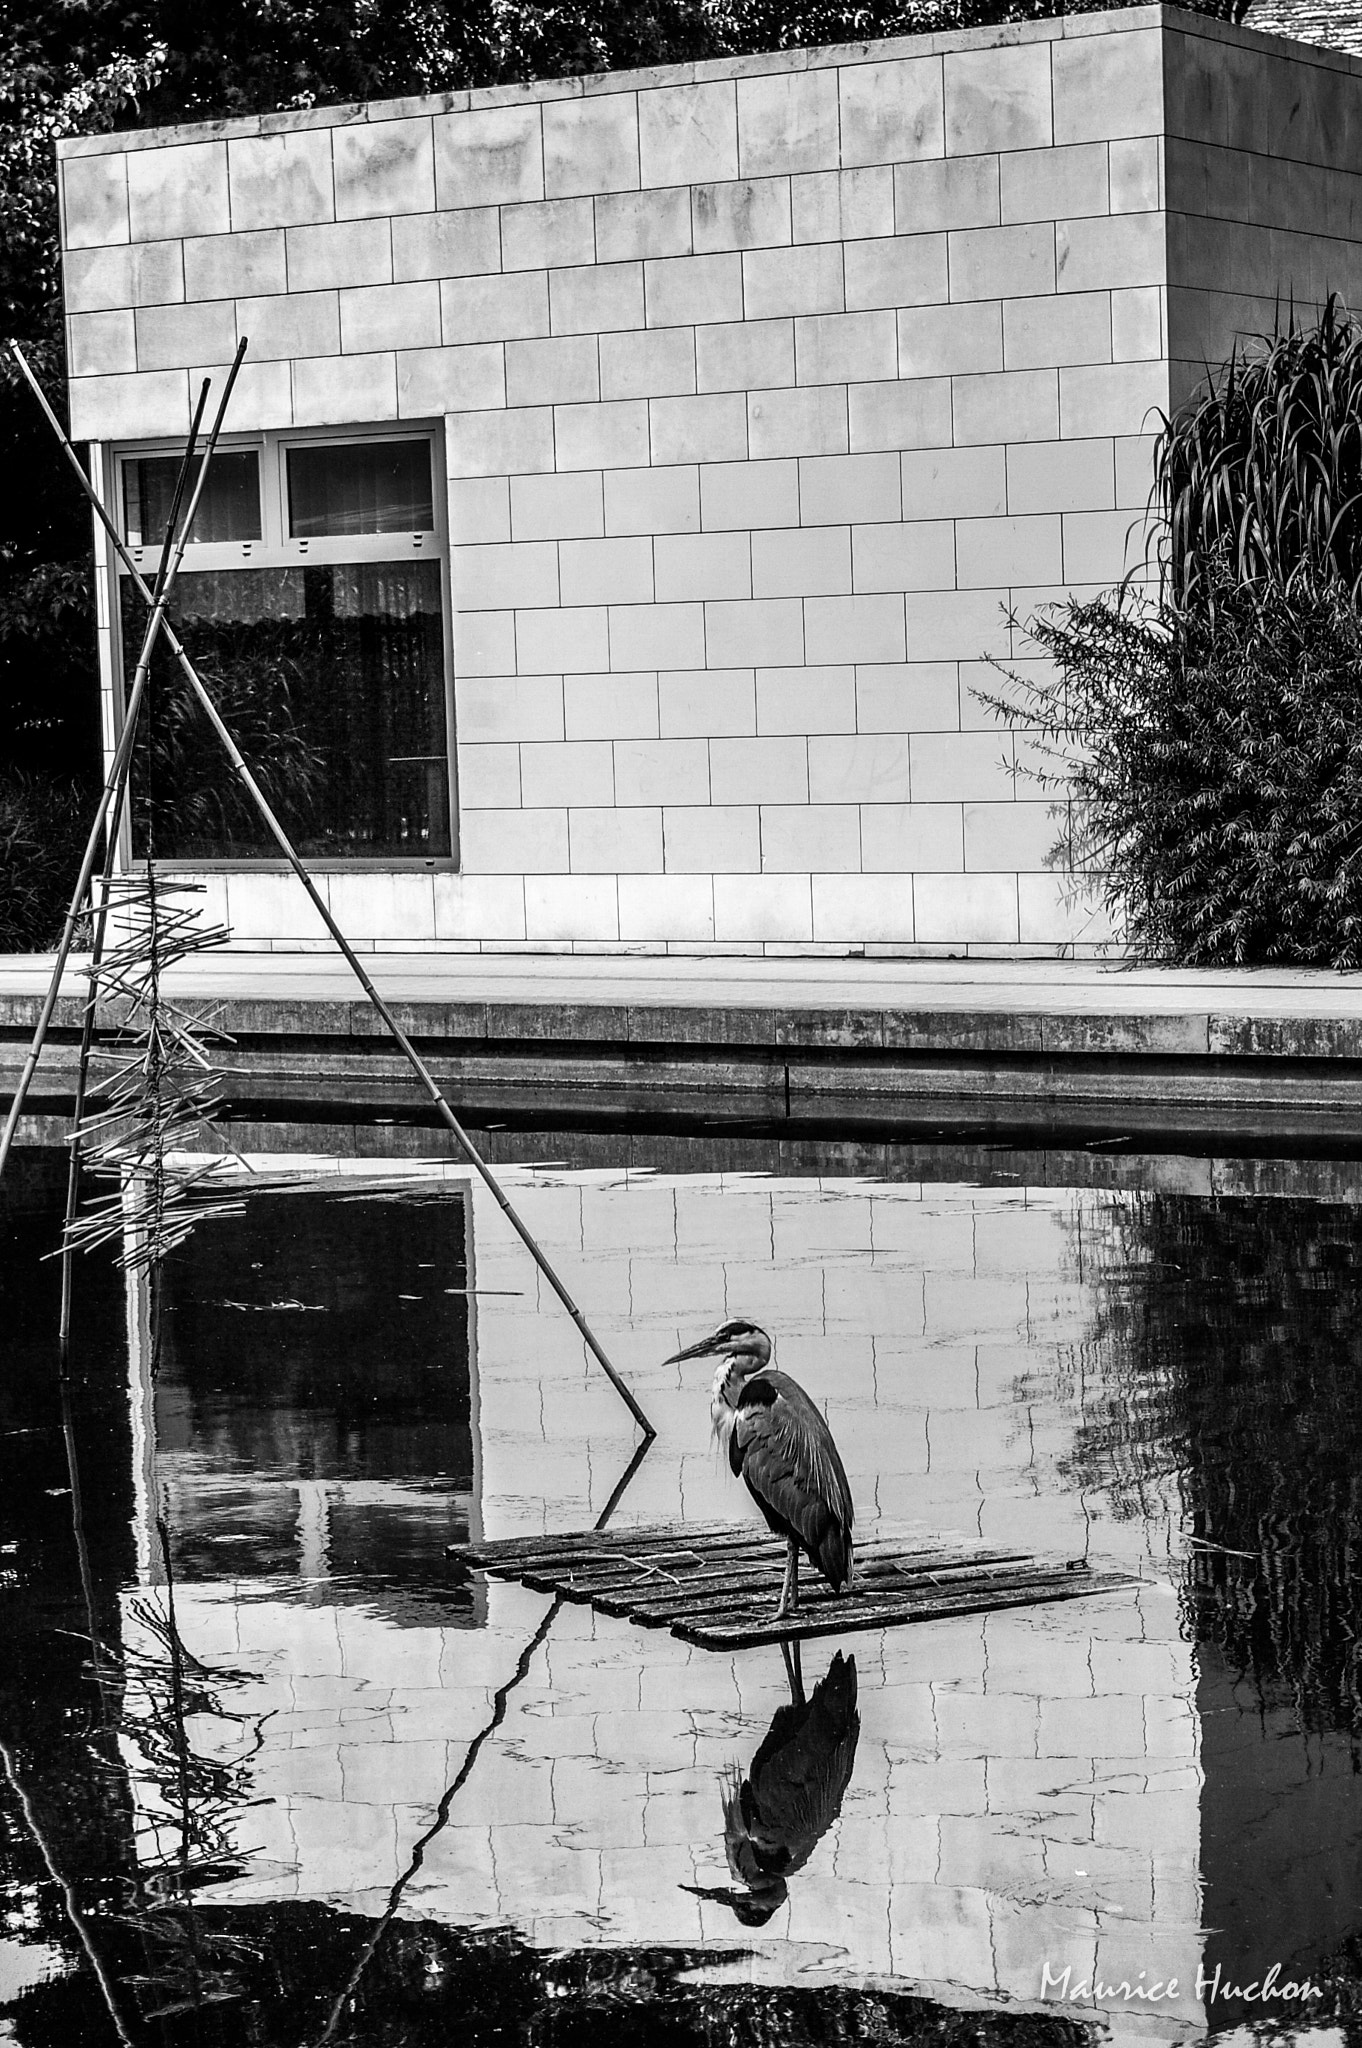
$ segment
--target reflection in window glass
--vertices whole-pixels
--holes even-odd
[[[429,441],[409,440],[298,447],[286,451],[290,537],[301,538],[429,531],[434,526]]]
[[[440,565],[426,561],[181,573],[170,609],[225,720],[301,854],[314,858],[446,857],[451,851]],[[134,844],[139,855],[189,859],[277,859],[277,849],[225,764],[220,746],[160,641],[152,670],[150,712],[134,760]],[[141,598],[122,584],[125,674],[133,671],[144,621]]]
[[[195,543],[251,541],[261,538],[261,523],[258,454],[253,450],[214,453],[189,537]],[[180,459],[177,455],[127,459],[122,463],[126,538],[132,546],[159,545],[163,539],[173,500]],[[194,487],[198,464],[192,466],[186,486],[186,502]]]

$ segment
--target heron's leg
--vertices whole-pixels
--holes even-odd
[[[799,1545],[793,1537],[787,1540],[787,1561],[780,1599],[776,1612],[778,1618],[794,1613],[798,1604],[798,1563]]]

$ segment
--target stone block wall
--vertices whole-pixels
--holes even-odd
[[[126,136],[63,145],[65,268],[75,433],[105,442],[181,431],[196,379],[251,337],[233,422],[240,429],[440,421],[448,466],[460,851],[457,873],[329,874],[331,906],[357,941],[378,946],[1028,952],[1097,945],[1105,928],[1045,866],[1056,833],[1030,737],[1001,730],[974,694],[1031,654],[1018,620],[1065,593],[1109,587],[1140,554],[1152,427],[1186,383],[1185,363],[1222,353],[1285,266],[1314,290],[1350,247],[1349,127],[1313,119],[1299,165],[1253,154],[1248,202],[1221,201],[1241,171],[1234,149],[1271,106],[1273,149],[1295,147],[1290,110],[1309,83],[1322,109],[1353,104],[1351,63],[1148,6],[1007,28]],[[302,896],[285,877],[215,876],[209,902],[247,944],[319,943]]]
[[[1236,336],[1270,333],[1290,319],[1292,304],[1307,320],[1332,291],[1362,311],[1362,58],[1253,35],[1227,44],[1218,24],[1181,15],[1169,23],[1166,48],[1166,143],[1169,269],[1169,347],[1172,394],[1177,401],[1204,379],[1206,364],[1221,361]]]

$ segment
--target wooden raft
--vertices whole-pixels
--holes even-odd
[[[787,1554],[783,1542],[748,1524],[661,1524],[599,1532],[585,1531],[449,1547],[455,1566],[475,1567],[648,1627],[669,1627],[679,1638],[710,1649],[729,1649],[880,1628],[1034,1603],[1080,1598],[1137,1583],[1123,1572],[1035,1558],[1017,1550],[880,1532],[856,1545],[856,1585],[851,1592],[835,1596],[806,1561],[801,1559],[799,1609],[783,1622],[774,1616]]]

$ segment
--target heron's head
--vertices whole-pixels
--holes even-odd
[[[726,1905],[743,1925],[753,1927],[763,1926],[787,1899],[788,1889],[783,1880],[776,1879],[766,1890],[755,1893],[728,1887],[708,1887],[685,1885],[679,1887],[700,1898],[712,1900]]]
[[[726,1357],[735,1361],[748,1373],[757,1372],[769,1363],[773,1346],[768,1333],[749,1319],[739,1317],[729,1319],[706,1337],[674,1354],[663,1363],[667,1364],[705,1357]]]

